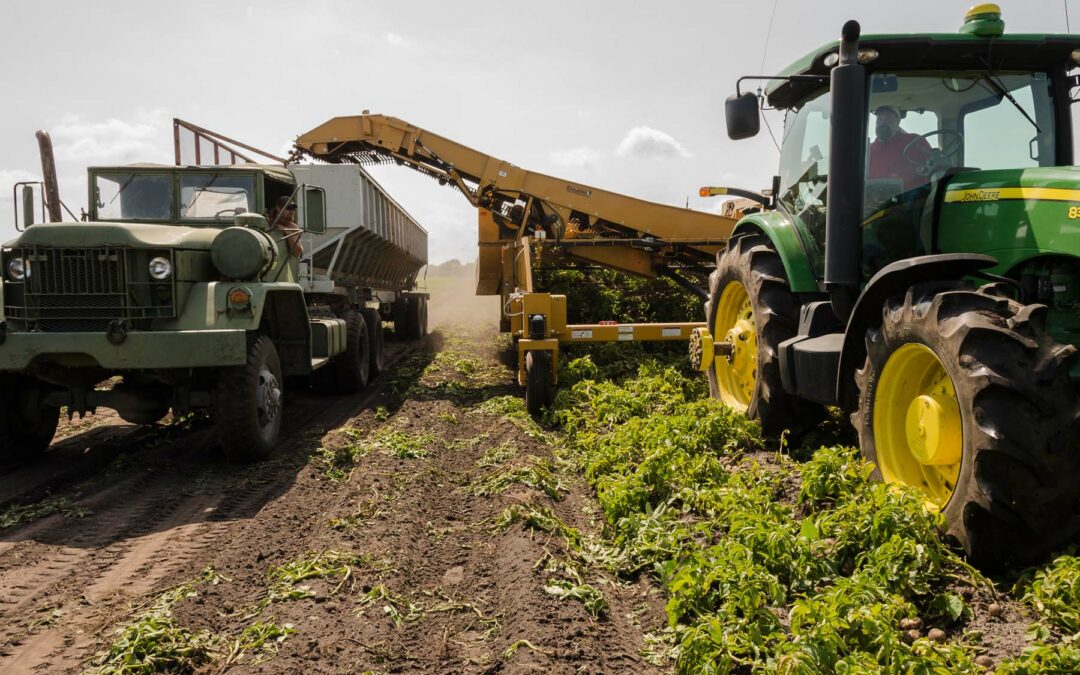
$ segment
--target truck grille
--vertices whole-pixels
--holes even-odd
[[[154,318],[167,318],[175,316],[174,302],[175,292],[173,280],[157,281],[149,278],[148,261],[157,254],[171,258],[169,251],[152,251],[114,247],[90,248],[58,248],[33,246],[17,248],[7,253],[4,264],[13,257],[21,257],[28,262],[30,275],[21,282],[6,280],[4,286],[4,307],[7,318],[25,321],[28,329],[50,332],[103,332],[114,319],[128,319],[136,329]]]

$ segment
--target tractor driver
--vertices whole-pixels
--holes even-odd
[[[931,153],[931,148],[927,140],[920,135],[904,131],[900,126],[901,115],[896,107],[884,105],[874,109],[876,139],[870,145],[868,179],[898,179],[902,182],[904,191],[926,184],[929,177],[916,173],[916,163],[926,159]]]
[[[296,203],[291,201],[287,195],[278,198],[274,206],[269,213],[269,219],[273,229],[283,232],[288,241],[288,247],[293,256],[299,259],[303,253],[303,248],[300,241],[302,231],[296,223],[297,207]]]

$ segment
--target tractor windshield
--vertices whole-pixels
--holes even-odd
[[[864,241],[864,264],[869,275],[891,261],[931,251],[932,215],[927,205],[934,182],[957,169],[977,170],[1055,166],[1055,125],[1050,80],[1046,73],[1017,72],[959,71],[955,72],[881,72],[872,74],[869,84],[866,166]]]

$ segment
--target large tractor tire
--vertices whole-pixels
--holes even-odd
[[[261,335],[248,345],[247,365],[223,369],[219,377],[214,404],[214,414],[218,434],[227,458],[232,462],[243,463],[262,460],[271,454],[279,439],[283,414],[283,378],[278,352],[269,337]]]
[[[550,406],[554,398],[553,369],[552,352],[545,350],[532,350],[525,353],[525,380],[526,384],[525,401],[527,411],[534,416],[538,416],[542,413],[544,408]]]
[[[371,344],[368,333],[367,321],[360,312],[349,310],[344,317],[347,329],[346,348],[344,352],[334,357],[329,367],[333,368],[335,373],[337,388],[340,393],[353,393],[361,390],[367,386],[369,380],[371,357]]]
[[[378,376],[385,369],[384,344],[384,333],[381,317],[378,310],[365,308],[362,313],[366,322],[370,345],[369,350],[369,380]]]
[[[768,238],[758,233],[736,237],[717,258],[717,266],[709,279],[710,291],[706,309],[707,323],[714,340],[731,342],[733,346],[730,356],[717,353],[707,371],[711,395],[724,402],[727,406],[758,420],[765,435],[778,436],[785,430],[800,433],[814,427],[824,416],[824,407],[796,397],[783,390],[780,373],[779,344],[797,334],[799,302],[791,290],[782,261]]]
[[[35,378],[12,374],[2,374],[0,378],[0,464],[26,461],[43,454],[50,444],[57,428],[59,419],[59,408],[45,406],[40,402],[45,390]]]
[[[1046,307],[1011,301],[996,285],[976,290],[964,282],[918,284],[884,304],[882,323],[866,332],[867,359],[855,378],[860,391],[859,407],[852,417],[864,456],[875,465],[874,478],[913,487],[924,493],[928,507],[943,512],[949,535],[956,539],[973,563],[990,570],[1027,562],[1065,542],[1080,529],[1076,515],[1080,498],[1075,486],[1080,477],[1080,399],[1067,371],[1076,348],[1055,342],[1045,330]]]

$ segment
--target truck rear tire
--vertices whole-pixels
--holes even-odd
[[[527,411],[534,416],[538,416],[542,413],[544,408],[551,405],[554,395],[554,386],[552,380],[552,355],[550,351],[544,350],[532,350],[525,353],[525,376],[526,384],[525,401]]]
[[[283,414],[283,379],[279,357],[273,342],[266,335],[259,335],[248,347],[247,365],[227,368],[220,373],[214,404],[214,414],[219,437],[227,458],[232,462],[241,463],[263,460],[271,454],[279,439]]]
[[[409,305],[408,296],[400,295],[391,305],[391,316],[392,316],[394,336],[397,341],[403,341],[407,340],[407,331],[408,313]]]
[[[408,298],[408,305],[406,321],[406,339],[411,340],[417,340],[423,338],[427,333],[427,305],[426,298],[421,295],[410,295]]]
[[[367,386],[369,378],[371,357],[371,345],[368,334],[367,321],[361,313],[354,310],[348,310],[344,317],[347,329],[346,350],[335,357],[330,365],[334,369],[338,391],[342,393],[353,393],[361,390]]]
[[[0,463],[26,461],[42,454],[50,445],[59,422],[59,408],[45,406],[40,403],[43,387],[35,378],[14,374],[2,374],[0,378]]]
[[[370,358],[369,367],[369,380],[378,376],[384,369],[385,364],[384,353],[384,334],[381,317],[378,310],[366,308],[361,311],[366,321],[370,344],[369,349]]]
[[[797,334],[799,301],[791,290],[784,266],[771,241],[763,234],[747,234],[730,240],[726,249],[717,255],[717,268],[709,277],[710,295],[705,307],[708,327],[716,341],[730,340],[735,345],[731,358],[717,354],[707,372],[711,396],[759,421],[763,434],[777,437],[786,429],[798,434],[813,427],[825,416],[822,405],[800,399],[784,390],[780,375],[779,344]]]
[[[948,534],[958,541],[974,564],[991,570],[1030,561],[1069,540],[1080,528],[1076,515],[1080,502],[1075,486],[1080,476],[1080,399],[1067,371],[1077,349],[1055,342],[1045,330],[1046,306],[1025,305],[1006,297],[994,286],[978,289],[961,282],[919,284],[886,302],[881,324],[866,331],[867,359],[855,377],[860,391],[859,410],[852,415],[864,456],[875,465],[874,478],[921,489],[929,506],[944,513]]]

